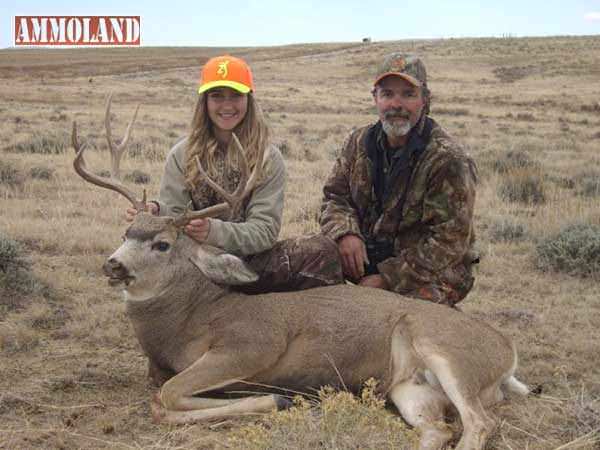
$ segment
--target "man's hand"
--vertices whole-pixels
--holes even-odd
[[[365,244],[361,238],[355,235],[350,234],[344,236],[338,240],[338,248],[342,261],[342,265],[343,273],[354,280],[358,280],[362,278],[365,270],[364,265],[368,261]]]
[[[152,202],[147,202],[145,210],[153,215],[158,215],[159,209],[158,205],[156,203]],[[131,207],[126,210],[126,221],[128,222],[132,222],[137,214],[139,212],[134,208]]]
[[[385,279],[382,275],[377,274],[371,275],[366,276],[360,280],[359,285],[362,286],[377,288],[384,289],[388,289],[389,287]]]
[[[185,233],[193,239],[199,243],[203,243],[207,239],[210,229],[210,219],[194,219],[189,222],[185,227]]]

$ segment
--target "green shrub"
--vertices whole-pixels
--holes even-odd
[[[70,136],[65,133],[60,135],[56,135],[34,134],[29,140],[12,145],[7,148],[8,151],[19,153],[44,154],[63,154],[70,145]]]
[[[432,114],[437,115],[443,115],[462,116],[466,116],[470,114],[470,111],[466,108],[461,108],[451,107],[447,108],[437,106],[439,107],[434,107],[432,111]]]
[[[2,236],[0,236],[0,271],[5,272],[12,270],[10,269],[24,268],[28,268],[28,264],[23,256],[22,246],[15,240]]]
[[[49,180],[53,178],[55,171],[55,169],[42,166],[35,166],[30,169],[29,173],[30,177],[34,179],[45,180]]]
[[[163,162],[165,157],[165,153],[172,145],[171,141],[166,140],[162,137],[150,136],[145,136],[142,141],[132,142],[129,144],[126,152],[127,156],[134,159],[138,158],[154,162]]]
[[[593,171],[585,171],[573,177],[573,183],[576,190],[577,195],[588,197],[595,197],[600,196],[600,173]]]
[[[540,166],[539,162],[532,160],[526,152],[519,150],[511,150],[498,157],[492,164],[493,170],[501,174],[508,173],[516,169],[532,168]]]
[[[22,186],[25,180],[24,174],[10,163],[0,160],[0,184],[13,188],[17,188]]]
[[[576,183],[573,177],[567,176],[548,175],[546,178],[549,181],[564,189],[572,190],[576,187]]]
[[[307,132],[307,128],[303,125],[299,124],[295,124],[287,128],[288,133],[292,135],[297,135],[301,136],[305,134]]]
[[[111,178],[111,174],[110,170],[106,169],[100,169],[102,170],[94,171],[95,175],[105,178]]]
[[[536,120],[534,115],[531,113],[518,113],[516,116],[516,120],[519,121],[528,121],[526,122],[534,121]]]
[[[289,157],[291,152],[291,146],[287,140],[283,140],[278,143],[277,145],[283,157]]]
[[[317,161],[321,159],[321,155],[316,151],[311,150],[311,147],[305,147],[303,152],[304,154],[302,158],[303,161],[312,162],[313,162]]]
[[[37,292],[41,292],[45,288],[32,274],[30,270],[30,264],[25,255],[22,245],[18,242],[1,234],[0,236],[0,318],[8,311],[18,308],[24,296]]]
[[[26,352],[31,350],[38,346],[40,342],[40,334],[28,327],[5,322],[0,322],[0,350],[9,353]],[[0,413],[2,413],[5,408],[4,401],[0,401]]]
[[[49,121],[53,122],[66,121],[67,119],[68,118],[66,114],[62,113],[58,113],[55,115],[53,115],[49,117]]]
[[[526,77],[534,73],[535,69],[534,65],[528,65],[526,66],[503,66],[497,67],[492,71],[497,78],[502,82],[507,83],[512,83],[516,81]]]
[[[527,236],[526,228],[522,223],[514,221],[510,218],[503,218],[492,223],[489,229],[490,238],[492,242],[498,242],[502,241],[509,242],[518,242],[524,240]]]
[[[135,169],[123,175],[121,172],[120,176],[122,177],[123,181],[138,184],[148,184],[151,179],[150,175],[138,169]],[[102,169],[94,172],[98,176],[110,179],[112,175],[109,169]]]
[[[500,183],[498,190],[498,194],[503,200],[511,202],[516,202],[528,204],[541,204],[546,202],[546,183],[543,175],[537,170],[522,169],[510,172],[506,174]]]
[[[587,277],[597,277],[600,273],[600,225],[574,224],[566,227],[557,234],[546,239],[536,246],[536,266],[540,269],[567,273],[574,276]]]
[[[124,181],[132,182],[136,184],[147,184],[150,182],[151,178],[148,174],[142,171],[135,169],[129,173],[124,176]]]

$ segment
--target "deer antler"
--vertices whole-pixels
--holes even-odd
[[[112,94],[109,94],[107,101],[105,115],[105,120],[106,136],[111,155],[111,177],[107,178],[94,174],[87,169],[83,155],[86,147],[85,143],[80,146],[77,137],[76,121],[73,122],[72,139],[72,144],[76,152],[76,156],[73,162],[73,167],[78,174],[87,181],[98,186],[116,191],[125,197],[132,203],[133,207],[139,211],[145,210],[146,204],[146,192],[144,189],[142,200],[138,200],[135,194],[123,185],[120,179],[120,161],[130,136],[132,126],[135,121],[139,107],[137,106],[132,119],[128,125],[123,139],[120,144],[116,145],[113,141],[110,125],[110,110]]]
[[[265,148],[261,148],[258,153],[256,163],[250,176],[248,176],[248,161],[243,148],[235,133],[232,133],[234,147],[240,156],[240,170],[241,172],[239,184],[233,193],[229,193],[208,176],[202,165],[198,156],[196,156],[196,162],[199,173],[206,183],[225,199],[225,202],[221,203],[196,211],[187,211],[175,218],[175,226],[184,226],[193,219],[214,217],[228,211],[234,211],[239,208],[243,201],[250,193],[254,187],[261,173],[264,157]]]

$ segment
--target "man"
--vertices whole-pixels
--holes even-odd
[[[320,224],[323,233],[337,242],[344,275],[360,285],[380,288],[453,306],[465,297],[474,284],[470,266],[476,261],[473,255],[474,230],[472,221],[475,196],[476,166],[460,147],[429,115],[430,97],[424,64],[417,56],[396,53],[386,57],[376,76],[372,93],[379,117],[377,123],[355,130],[348,138],[325,185]]]

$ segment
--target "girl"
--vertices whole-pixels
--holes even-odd
[[[177,143],[169,152],[161,183],[159,199],[148,203],[148,209],[152,214],[175,216],[182,213],[188,207],[198,210],[223,201],[215,191],[201,179],[195,160],[198,156],[209,177],[229,192],[233,192],[239,183],[240,172],[232,137],[234,132],[244,148],[250,171],[254,167],[260,149],[265,148],[264,163],[258,184],[233,216],[192,220],[185,228],[185,232],[199,243],[209,244],[241,257],[258,273],[259,281],[243,289],[252,292],[291,290],[337,283],[343,281],[334,242],[323,236],[305,237],[276,242],[281,227],[285,184],[285,165],[281,153],[270,141],[270,134],[261,111],[254,97],[255,88],[250,67],[241,59],[226,55],[210,59],[202,69],[198,98],[189,135]],[[131,222],[137,211],[128,208],[127,219]],[[324,265],[334,269],[323,270]]]

